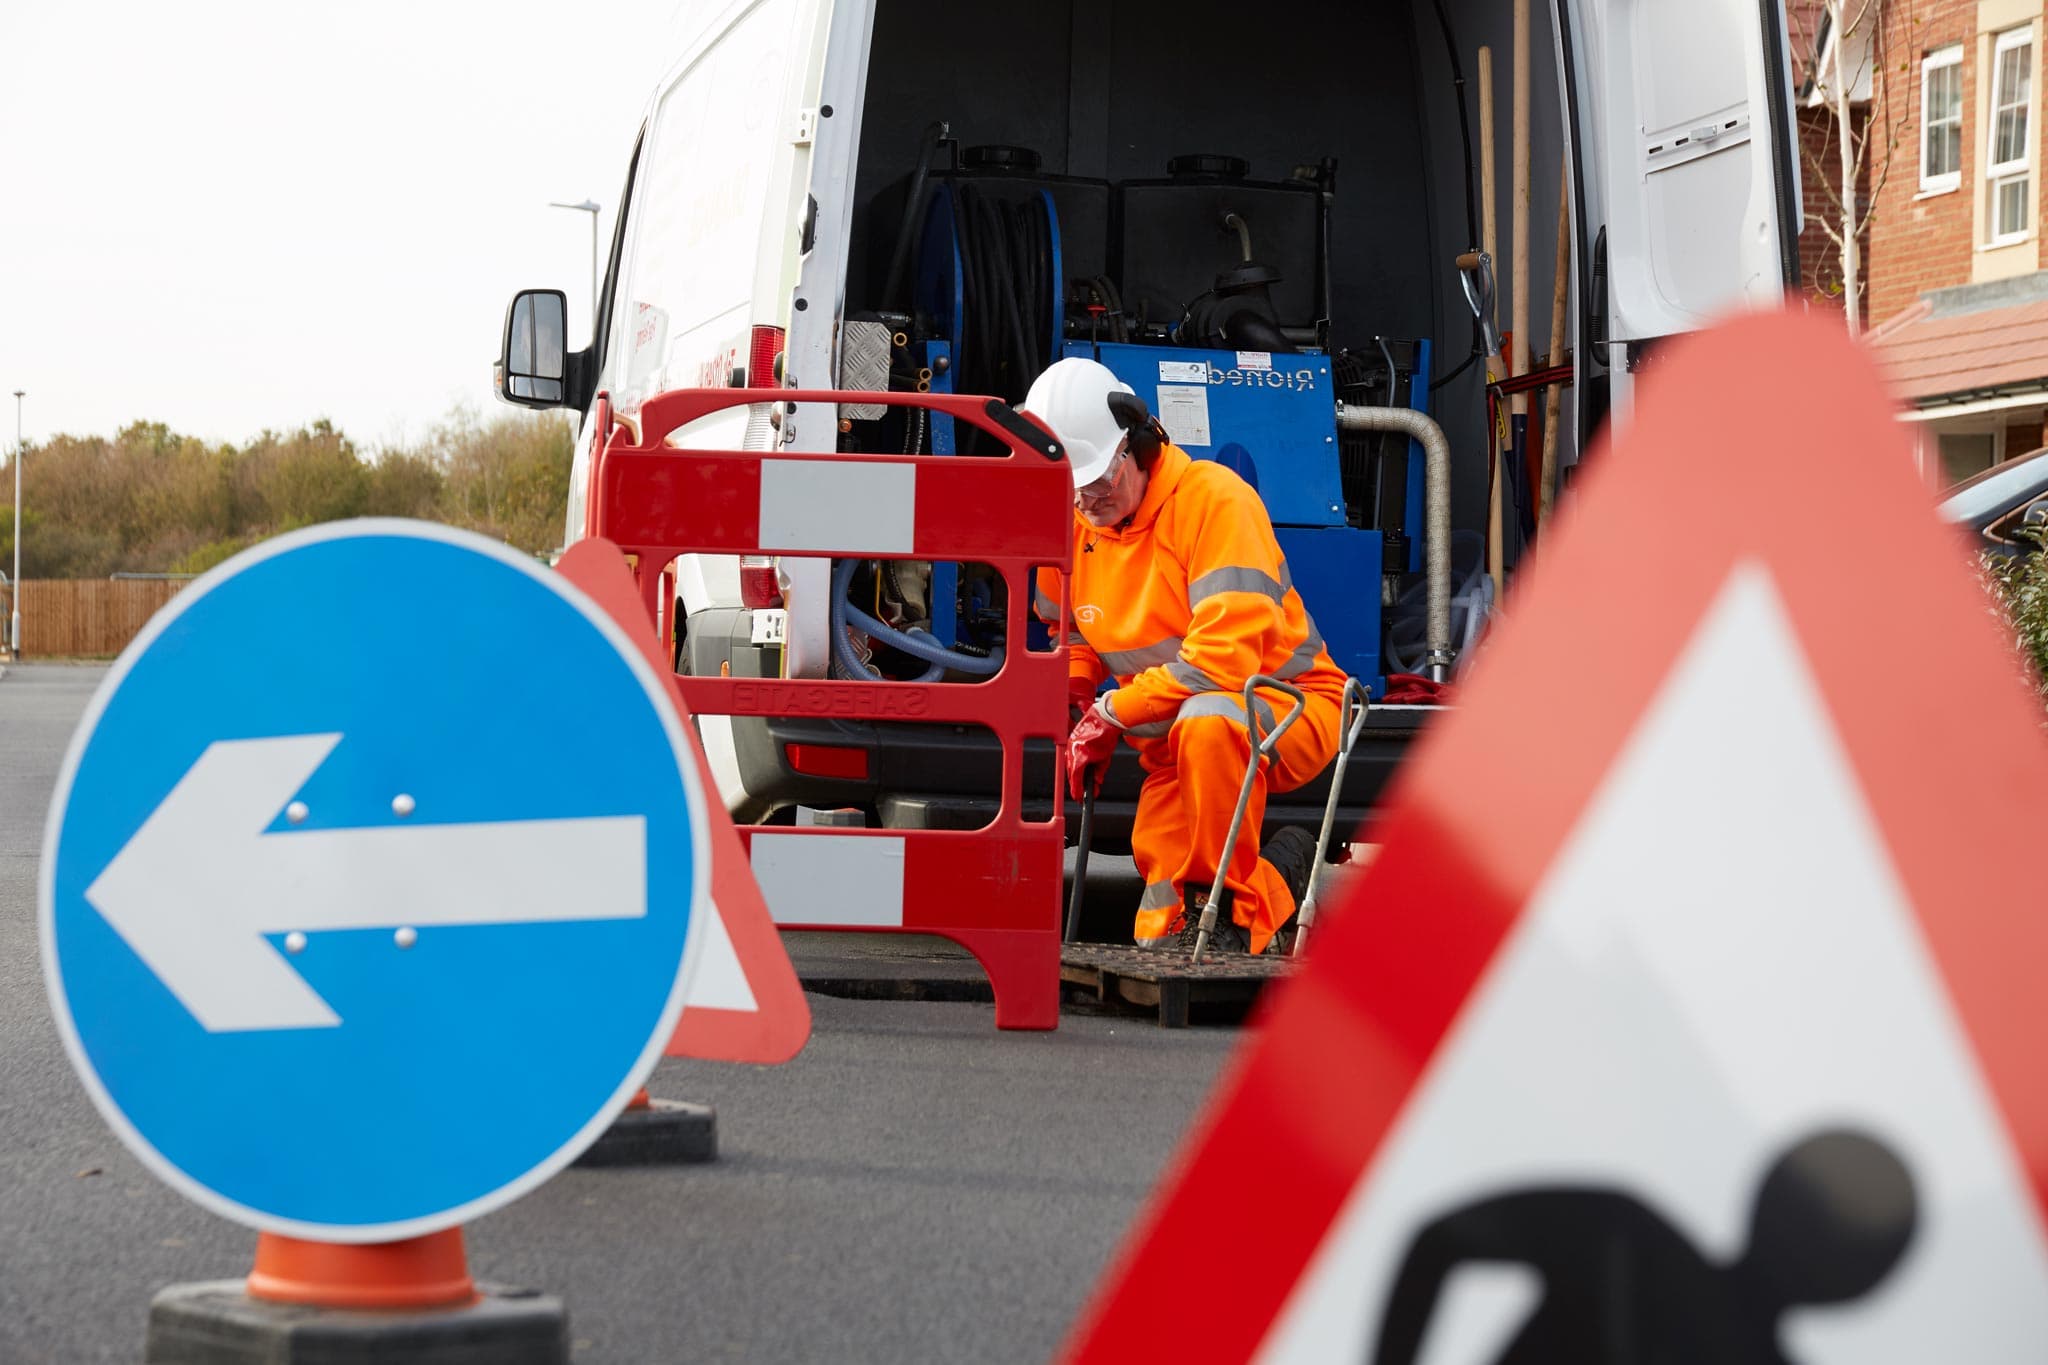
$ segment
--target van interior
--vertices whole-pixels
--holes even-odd
[[[1480,244],[1479,45],[1493,46],[1499,253],[1510,241],[1511,8],[1500,0],[1298,4],[1269,12],[1213,0],[1032,0],[945,6],[877,0],[861,122],[841,345],[841,384],[987,392],[1018,403],[1036,374],[1060,355],[1089,354],[1117,370],[1190,453],[1235,464],[1265,499],[1308,595],[1330,598],[1317,619],[1370,616],[1346,665],[1370,678],[1417,664],[1399,638],[1403,602],[1420,608],[1421,448],[1401,434],[1339,431],[1336,404],[1425,408],[1449,436],[1461,625],[1475,631],[1488,490],[1484,362],[1474,362],[1476,327],[1455,260]],[[1548,5],[1531,6],[1531,354],[1549,351],[1563,136]],[[850,413],[843,449],[953,452],[955,436],[914,413],[877,407]],[[1378,576],[1390,616],[1359,610],[1360,586]],[[1560,421],[1561,463],[1572,459],[1572,403]],[[1506,327],[1511,279],[1499,262],[1498,319]]]

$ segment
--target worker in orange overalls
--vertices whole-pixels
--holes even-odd
[[[1098,361],[1067,357],[1049,368],[1032,384],[1022,409],[1048,426],[1066,448],[1076,484],[1069,694],[1082,715],[1071,731],[1066,777],[1072,797],[1099,786],[1119,740],[1133,744],[1145,774],[1132,833],[1133,856],[1145,883],[1134,925],[1139,945],[1194,941],[1200,910],[1219,871],[1227,888],[1211,943],[1227,951],[1263,952],[1292,917],[1314,862],[1314,838],[1303,828],[1282,829],[1261,853],[1260,837],[1267,790],[1287,791],[1312,781],[1337,754],[1345,675],[1332,661],[1295,588],[1259,495],[1232,470],[1176,448],[1139,398]],[[1263,672],[1301,688],[1307,703],[1255,780],[1237,844],[1226,859],[1223,847],[1251,752],[1242,691],[1248,679]],[[1263,733],[1293,704],[1284,693],[1257,692]],[[1057,580],[1048,572],[1039,579],[1036,610],[1056,623]],[[1097,696],[1109,676],[1118,686]]]

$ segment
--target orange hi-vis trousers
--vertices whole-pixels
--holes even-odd
[[[1163,737],[1129,738],[1147,775],[1140,794],[1132,836],[1133,857],[1145,883],[1135,923],[1135,941],[1146,945],[1169,939],[1179,926],[1186,885],[1213,885],[1251,750],[1242,697],[1210,692],[1184,703]],[[1311,691],[1300,718],[1283,734],[1253,784],[1239,836],[1230,854],[1223,881],[1233,894],[1231,917],[1249,932],[1251,952],[1260,953],[1297,907],[1280,874],[1257,853],[1267,791],[1289,791],[1314,779],[1336,755],[1341,719],[1338,702]],[[1293,703],[1282,694],[1262,691],[1257,695],[1272,714],[1260,716],[1266,732]]]
[[[1288,791],[1313,779],[1336,755],[1345,674],[1333,661],[1297,590],[1260,497],[1236,472],[1166,444],[1155,458],[1139,508],[1115,526],[1095,526],[1075,512],[1070,621],[1061,622],[1056,573],[1040,573],[1035,611],[1067,632],[1070,678],[1093,688],[1113,677],[1118,685],[1105,700],[1146,770],[1132,837],[1135,859],[1147,883],[1133,930],[1138,943],[1158,942],[1172,931],[1181,914],[1184,886],[1213,884],[1250,752],[1242,693],[1249,679],[1262,674],[1290,682],[1308,697],[1304,713],[1284,734],[1253,791],[1237,846],[1230,852],[1224,882],[1233,890],[1233,916],[1258,952],[1295,909],[1283,880],[1257,853],[1267,790]],[[1268,733],[1292,703],[1283,693],[1260,691],[1262,733]]]

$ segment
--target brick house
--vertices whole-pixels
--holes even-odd
[[[2041,64],[2044,0],[1884,0],[1874,36],[1880,55],[1867,109],[1878,139],[1896,137],[1887,174],[1876,188],[1869,238],[1867,339],[1890,373],[1918,438],[1922,469],[1942,485],[2048,443],[2048,290],[2039,227],[2043,210]]]
[[[1841,224],[1840,158],[1835,107],[1826,94],[1824,75],[1832,59],[1834,34],[1823,0],[1786,0],[1787,32],[1792,69],[1803,203],[1803,227],[1800,239],[1800,295],[1809,307],[1844,309],[1842,252],[1823,224]],[[1867,121],[1872,82],[1872,44],[1859,41],[1853,54],[1845,54],[1844,66],[1849,75],[1852,137],[1860,137]],[[1868,205],[1870,177],[1867,161],[1859,169],[1855,190],[1859,211]],[[1867,278],[1868,232],[1862,236]]]

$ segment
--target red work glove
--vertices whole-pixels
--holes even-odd
[[[1069,678],[1070,725],[1089,709],[1095,697],[1097,685],[1084,677],[1074,676]]]
[[[1113,718],[1105,698],[1087,709],[1070,734],[1067,764],[1067,779],[1070,796],[1077,801],[1083,797],[1084,787],[1093,792],[1100,792],[1113,753],[1122,735],[1122,726]]]

